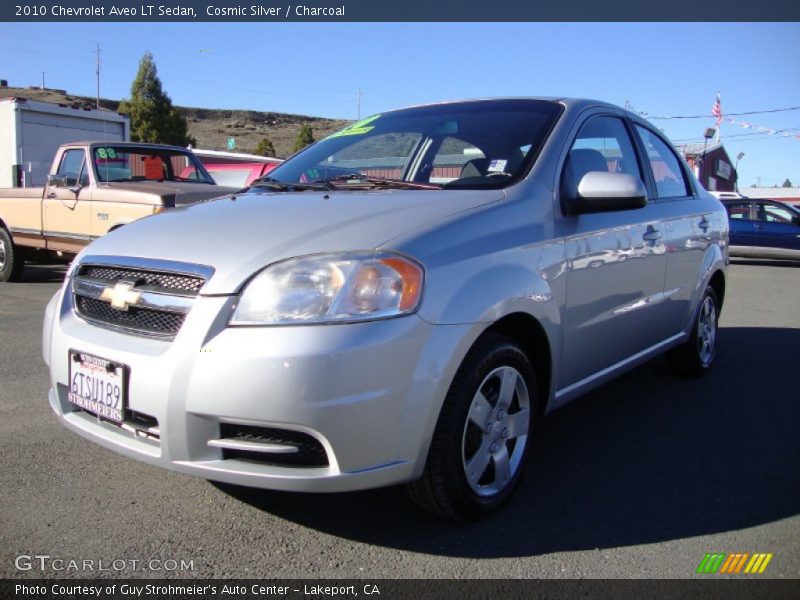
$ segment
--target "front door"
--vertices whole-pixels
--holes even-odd
[[[760,240],[757,245],[761,247],[800,251],[800,227],[796,220],[796,213],[787,207],[771,201],[757,201],[753,203],[755,208],[754,239]]]
[[[48,181],[44,189],[43,212],[44,232],[48,242],[48,248],[71,251],[79,249],[90,241],[91,201],[91,187],[89,183],[88,166],[85,159],[85,150],[81,148],[65,150],[55,173],[56,181]]]
[[[639,209],[564,216],[560,222],[564,233],[567,264],[567,294],[564,318],[564,347],[559,380],[565,388],[580,384],[594,375],[635,355],[662,340],[665,332],[661,317],[666,262],[661,213],[657,205],[649,201],[646,206]],[[642,167],[635,151],[630,132],[623,118],[615,115],[598,114],[587,119],[580,128],[571,148],[562,173],[562,190],[576,187],[582,176],[591,171],[602,171],[626,173],[644,180]]]

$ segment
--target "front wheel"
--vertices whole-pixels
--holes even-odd
[[[719,307],[718,300],[713,288],[709,286],[705,291],[694,323],[691,337],[683,344],[671,350],[667,356],[671,367],[677,374],[693,377],[700,377],[709,371],[716,355],[716,345],[718,329]]]
[[[20,280],[23,272],[25,262],[24,249],[15,245],[9,232],[0,225],[0,282],[15,281]]]
[[[534,369],[522,349],[510,338],[492,335],[479,342],[470,352],[458,371],[446,398],[437,423],[423,476],[407,486],[411,497],[424,510],[441,517],[460,520],[474,520],[488,515],[507,501],[520,482],[530,443],[531,428],[537,401]]]

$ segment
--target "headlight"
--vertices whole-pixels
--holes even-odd
[[[423,268],[407,258],[387,253],[325,255],[292,259],[273,264],[259,273],[245,286],[230,322],[231,325],[289,325],[293,324],[349,322],[384,318],[408,314],[416,310],[421,297],[423,280]]]

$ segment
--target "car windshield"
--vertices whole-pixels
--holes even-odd
[[[148,181],[180,181],[214,185],[214,181],[192,153],[169,148],[103,145],[92,148],[92,161],[98,182],[108,183],[113,182]]]
[[[493,100],[442,104],[394,111],[361,120],[307,148],[273,170],[261,185],[277,189],[283,184],[307,184],[326,183],[332,188],[355,188],[396,187],[410,189],[438,189],[445,188],[478,189],[504,187],[524,176],[562,109],[556,102],[537,100]],[[310,189],[302,186],[283,185],[281,189],[292,190]]]

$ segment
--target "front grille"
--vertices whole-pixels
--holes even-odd
[[[222,451],[223,459],[238,459],[282,466],[305,467],[327,467],[329,463],[326,452],[320,441],[308,434],[296,431],[273,428],[228,424],[222,424],[220,430],[221,437],[246,441],[269,443],[294,446],[299,450],[295,453],[285,454],[228,449]]]
[[[131,307],[126,311],[118,310],[114,308],[107,302],[84,296],[77,296],[76,308],[79,314],[89,319],[115,326],[138,331],[145,333],[173,336],[177,334],[185,320],[186,314],[166,312],[142,308]]]
[[[92,258],[88,257],[86,263],[79,267],[72,283],[75,313],[94,324],[119,329],[130,334],[171,339],[179,332],[200,290],[214,271],[209,267],[163,261],[146,261],[146,266],[140,266],[136,262],[119,265],[92,262]]]
[[[176,292],[196,295],[205,282],[204,277],[182,274],[98,265],[84,265],[77,275],[106,281],[111,284],[121,281],[129,281],[153,287],[166,292]]]

